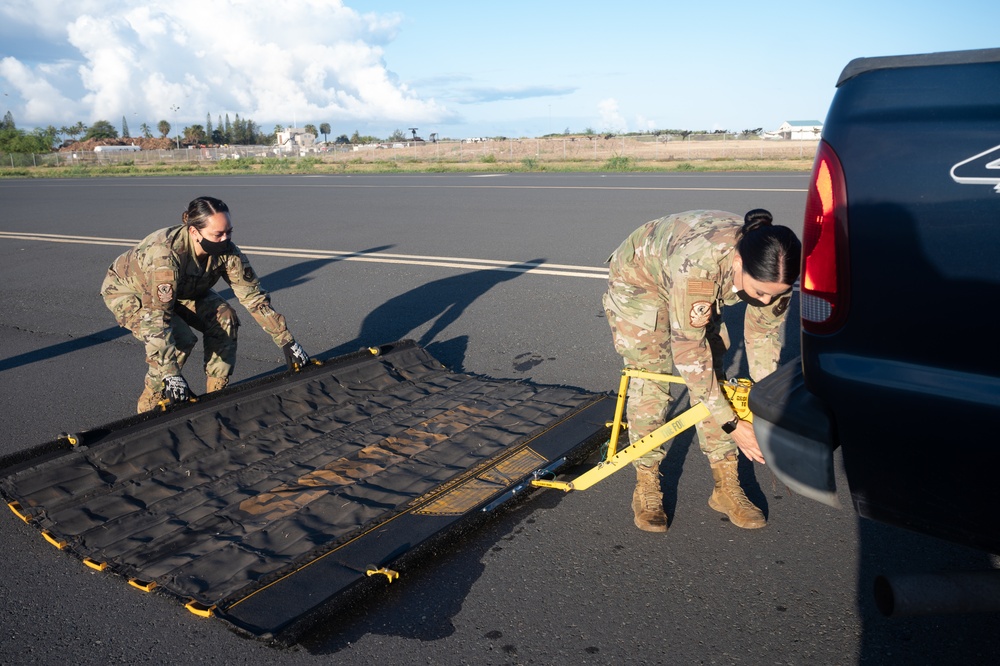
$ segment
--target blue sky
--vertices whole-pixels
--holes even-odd
[[[841,69],[854,57],[1000,47],[1000,1],[846,0],[838,3],[622,0],[616,3],[509,0],[504,2],[384,0],[7,0],[0,7],[0,109],[11,112],[19,128],[108,120],[118,127],[124,115],[134,135],[143,121],[154,127],[161,118],[178,127],[237,114],[270,130],[275,125],[331,124],[333,135],[360,133],[384,137],[396,129],[453,138],[476,136],[529,137],[568,131],[716,130],[775,129],[785,120],[823,120]]]

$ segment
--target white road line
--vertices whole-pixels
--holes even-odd
[[[358,252],[240,245],[240,249],[247,255],[252,255],[315,259],[330,259],[374,263],[400,264],[478,270],[488,270],[545,275],[607,279],[608,268],[534,262],[522,262],[456,257],[445,257],[380,253],[362,253]],[[138,243],[140,239],[127,239],[36,233],[10,232],[0,231],[0,238],[49,242],[121,246],[130,247]]]

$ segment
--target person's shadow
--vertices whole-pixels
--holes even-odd
[[[467,336],[457,336],[449,340],[437,340],[438,336],[450,325],[459,319],[467,308],[496,285],[514,278],[545,262],[544,257],[524,262],[460,274],[425,283],[386,301],[366,316],[355,339],[341,344],[329,350],[325,355],[335,356],[353,352],[359,349],[397,341],[406,338],[425,324],[431,324],[416,341],[443,364],[456,371],[461,371],[468,342]]]

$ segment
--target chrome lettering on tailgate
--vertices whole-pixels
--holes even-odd
[[[951,169],[950,174],[954,181],[961,184],[984,184],[993,185],[996,192],[1000,193],[1000,144],[954,165]]]

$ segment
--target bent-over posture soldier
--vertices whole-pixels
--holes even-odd
[[[742,528],[762,528],[766,523],[762,511],[746,498],[737,474],[738,450],[755,462],[765,462],[750,423],[738,419],[719,384],[725,379],[721,359],[730,342],[721,315],[723,306],[747,302],[744,328],[745,344],[751,379],[758,380],[776,370],[783,339],[783,327],[792,287],[798,276],[802,245],[790,229],[772,224],[770,212],[755,208],[743,218],[728,212],[707,210],[690,211],[650,221],[632,233],[611,255],[609,285],[603,300],[615,347],[627,366],[656,373],[681,375],[688,389],[691,403],[703,402],[712,415],[696,426],[700,448],[708,458],[715,485],[708,504]],[[632,504],[636,526],[646,531],[665,532],[669,523],[662,504],[659,465],[666,453],[661,446],[636,461],[637,481]],[[629,386],[627,409],[628,431],[632,444],[662,425],[672,400],[668,384],[634,377]]]
[[[213,197],[199,197],[191,202],[182,216],[182,224],[156,231],[116,259],[110,267],[102,285],[101,295],[118,322],[144,344],[148,369],[137,407],[139,413],[151,410],[162,400],[183,401],[189,399],[190,391],[181,371],[197,340],[193,330],[203,333],[207,392],[219,390],[227,385],[236,363],[238,320],[235,310],[211,288],[222,278],[231,286],[237,298],[283,351],[289,368],[305,365],[309,357],[288,330],[284,317],[271,308],[269,295],[262,290],[257,276],[248,260],[231,240],[233,231],[228,205]]]

